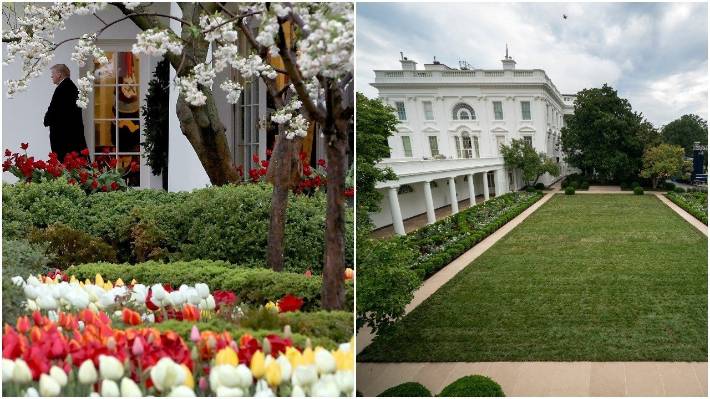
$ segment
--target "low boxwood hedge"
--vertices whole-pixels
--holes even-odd
[[[477,375],[463,377],[446,386],[438,396],[441,397],[501,397],[505,396],[500,385],[488,377]]]
[[[223,261],[196,260],[167,263],[152,261],[134,265],[126,264],[94,263],[72,266],[66,271],[70,275],[74,275],[79,279],[92,279],[99,273],[106,279],[113,280],[120,278],[126,282],[135,279],[142,284],[169,283],[176,287],[182,284],[206,283],[213,290],[226,290],[235,292],[242,302],[264,304],[269,301],[276,301],[289,293],[304,299],[303,310],[320,309],[320,302],[322,279],[318,276],[309,277],[302,274],[286,272],[275,272],[269,269],[244,267],[230,264]],[[346,302],[343,309],[353,309],[353,283],[348,281],[345,285],[346,293]]]
[[[34,244],[21,240],[12,240],[2,239],[2,318],[5,323],[15,324],[16,318],[26,313],[24,306],[26,299],[22,288],[14,285],[11,280],[14,276],[21,276],[25,278],[32,274],[43,274],[48,272],[51,259],[45,255],[45,247],[42,243]]]
[[[415,382],[407,382],[387,389],[378,395],[378,397],[431,397],[432,394],[426,387],[419,383]]]
[[[701,192],[688,192],[686,193],[670,192],[666,194],[667,198],[702,222],[707,225],[708,223],[707,211],[708,205],[708,200],[707,193]]]

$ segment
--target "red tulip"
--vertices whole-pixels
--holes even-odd
[[[20,149],[27,150],[29,145],[27,144],[29,143],[21,143],[20,147],[22,148]]]
[[[183,318],[184,320],[193,321],[198,321],[200,317],[200,313],[198,309],[193,305],[189,304],[185,304],[183,307],[182,312]]]
[[[28,317],[26,316],[20,316],[22,317],[18,317],[16,325],[18,330],[21,334],[25,334],[30,328],[30,322]]]
[[[129,325],[134,326],[140,324],[141,322],[140,314],[139,313],[134,311],[127,308],[124,308],[122,312],[123,320],[123,322]]]
[[[288,294],[278,301],[279,312],[284,313],[284,312],[297,311],[303,306],[304,301],[298,297]]]

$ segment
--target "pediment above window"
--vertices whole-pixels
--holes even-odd
[[[480,132],[481,130],[477,121],[468,121],[470,122],[462,123],[458,123],[456,124],[451,126],[448,130],[450,132],[458,133],[464,131],[469,131]]]

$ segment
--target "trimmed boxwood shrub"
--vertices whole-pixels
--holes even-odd
[[[632,181],[631,188],[634,189],[637,187],[641,187],[640,186],[639,182],[635,181],[633,183]]]
[[[14,276],[20,276],[26,279],[31,274],[43,274],[49,271],[48,265],[51,259],[45,255],[45,249],[43,244],[30,244],[29,242],[21,240],[9,240],[3,239],[2,246],[2,317],[4,322],[14,324],[17,318],[25,313],[24,306],[26,299],[22,288],[14,285],[11,280]]]
[[[565,188],[565,195],[574,195],[575,193],[575,188],[571,186],[569,186]]]
[[[665,182],[663,186],[666,191],[672,191],[674,190],[676,186],[674,183],[670,182]]]
[[[438,396],[443,397],[501,397],[505,396],[499,384],[487,377],[479,375],[472,375],[463,377],[446,386]]]
[[[387,389],[378,395],[378,397],[431,397],[432,395],[430,391],[425,387],[421,384],[416,382],[407,382]]]
[[[535,192],[536,190],[536,188],[532,186],[527,186],[526,188],[526,192]]]
[[[687,191],[682,187],[675,187],[673,191],[677,193],[684,193]]]
[[[286,325],[290,326],[293,332],[307,336],[326,337],[336,342],[347,342],[353,337],[353,313],[344,311],[328,311],[275,313],[262,307],[243,306],[244,315],[239,320],[240,327],[256,330],[282,330]]]
[[[538,190],[543,190],[545,189],[545,185],[543,183],[539,182],[540,183],[535,184],[535,189]]]
[[[82,280],[87,278],[92,279],[98,274],[109,280],[120,278],[127,282],[135,279],[142,284],[169,283],[176,287],[182,284],[206,283],[213,290],[227,290],[235,292],[242,301],[247,303],[264,304],[269,301],[276,301],[289,293],[304,299],[304,310],[320,309],[320,293],[322,281],[318,275],[310,277],[300,274],[285,272],[275,272],[269,269],[255,268],[233,265],[223,261],[196,260],[194,261],[178,261],[167,264],[151,261],[135,265],[125,264],[95,263],[72,266],[66,272]],[[345,309],[353,309],[353,286],[351,281],[345,284],[346,294]]]
[[[634,194],[637,195],[643,195],[644,193],[643,187],[637,186],[633,189]]]
[[[589,183],[586,181],[582,181],[579,186],[579,189],[582,190],[588,190],[589,188]]]
[[[707,211],[708,205],[708,200],[707,193],[703,192],[694,192],[682,193],[670,192],[666,194],[667,198],[702,222],[707,225],[708,223]]]
[[[51,266],[57,268],[63,269],[70,265],[102,261],[107,262],[117,262],[116,252],[113,247],[100,239],[78,230],[73,229],[61,223],[52,225],[44,229],[34,229],[29,235],[29,242],[37,244],[45,243],[46,249],[46,254],[52,259]]]

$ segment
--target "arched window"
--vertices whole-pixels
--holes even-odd
[[[474,110],[470,105],[463,103],[458,103],[453,109],[452,115],[454,120],[472,120],[476,119],[476,116]]]

